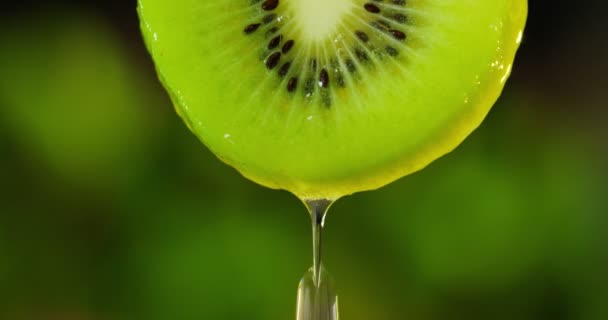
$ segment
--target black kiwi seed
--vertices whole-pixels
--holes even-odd
[[[283,64],[279,70],[279,76],[282,78],[286,76],[292,63],[288,62],[284,64]]]
[[[406,37],[405,33],[402,32],[398,30],[393,29],[389,30],[389,31],[394,38],[400,40],[404,40]]]
[[[287,84],[287,91],[290,92],[294,92],[297,87],[298,79],[295,77],[291,77],[293,78],[290,78]]]
[[[266,63],[266,67],[270,70],[272,70],[278,63],[281,57],[281,53],[279,52],[274,52],[267,58]]]
[[[369,38],[366,33],[365,33],[361,31],[357,30],[358,31],[355,31],[356,36],[362,41],[364,42],[368,42],[369,40]]]
[[[380,8],[374,4],[370,3],[366,3],[364,6],[364,7],[368,12],[373,13],[378,13],[380,12]]]
[[[281,43],[282,39],[282,35],[279,35],[275,37],[268,43],[267,49],[271,50],[275,48]]]
[[[388,54],[393,57],[395,57],[399,54],[398,50],[390,46],[387,46],[385,49],[387,53]]]
[[[269,14],[265,16],[262,18],[262,22],[265,24],[268,24],[274,21],[277,16],[277,15],[273,13],[274,14]]]
[[[347,59],[345,63],[348,71],[352,73],[356,71],[356,66],[353,60],[351,59]]]
[[[250,34],[254,32],[259,28],[260,24],[261,23],[257,23],[255,24],[251,24],[247,26],[244,30],[245,35],[246,34]]]
[[[262,4],[262,9],[268,11],[270,11],[276,9],[279,3],[279,0],[267,0],[263,3]]]
[[[400,23],[405,23],[407,20],[407,16],[404,16],[406,15],[400,13],[396,13],[393,17],[395,21],[396,21]]]
[[[320,73],[319,80],[319,86],[323,88],[327,88],[329,85],[329,75],[326,69],[324,68],[323,68]]]
[[[266,31],[265,36],[267,38],[271,36],[278,31],[278,28],[277,27],[274,27],[270,28],[270,29]]]
[[[287,54],[290,51],[294,44],[294,40],[289,40],[283,45],[282,50],[283,54]]]
[[[388,23],[382,20],[377,20],[373,22],[372,21],[372,25],[378,29],[382,31],[388,31],[391,27]]]
[[[366,61],[368,60],[368,56],[366,52],[356,47],[354,51],[357,58],[362,61]]]

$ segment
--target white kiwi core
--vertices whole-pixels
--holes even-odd
[[[314,42],[321,42],[336,31],[342,20],[343,15],[347,14],[352,10],[353,6],[352,0],[294,0],[286,3],[292,9],[291,12],[298,12],[294,15],[295,23],[298,24],[297,29],[302,31],[303,40]]]

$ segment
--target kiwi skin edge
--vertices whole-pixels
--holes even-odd
[[[528,11],[527,0],[514,0],[509,2],[509,7],[510,16],[504,19],[503,35],[514,35],[510,38],[502,38],[501,48],[497,51],[496,60],[506,67],[503,69],[493,68],[481,79],[481,84],[476,91],[477,95],[469,96],[469,102],[472,106],[471,111],[456,118],[447,126],[429,138],[425,148],[412,157],[403,158],[387,165],[380,169],[372,167],[374,174],[361,174],[357,176],[352,176],[321,183],[301,182],[278,177],[281,181],[262,175],[256,175],[252,170],[246,171],[239,170],[238,161],[224,159],[216,154],[219,159],[238,170],[243,176],[259,184],[274,189],[286,189],[302,200],[313,199],[325,199],[334,200],[357,192],[377,189],[394,181],[424,168],[436,159],[452,151],[482,123],[489,111],[500,95],[511,72],[514,58],[521,42]],[[169,93],[177,113],[184,121],[190,130],[194,132],[189,119],[181,111],[180,97],[173,95],[174,91],[165,79],[163,72],[157,67],[158,77]],[[152,53],[149,41],[144,37],[148,50]],[[140,4],[138,10],[141,18],[142,9]],[[202,143],[209,147],[200,137]],[[142,23],[142,30],[146,28]]]

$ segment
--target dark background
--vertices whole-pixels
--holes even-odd
[[[286,192],[265,189],[250,182],[214,158],[181,123],[157,80],[139,33],[134,1],[7,1],[0,17],[0,319],[151,319],[293,319],[297,281],[311,263],[309,224],[303,205]],[[528,27],[512,75],[503,95],[482,126],[459,148],[422,171],[376,191],[358,194],[338,201],[327,220],[324,260],[338,284],[342,319],[503,319],[608,320],[608,152],[607,133],[608,63],[608,5],[599,0],[577,3],[562,1],[531,1]]]

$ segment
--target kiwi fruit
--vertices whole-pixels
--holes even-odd
[[[422,168],[454,148],[479,125],[502,91],[521,40],[527,13],[527,2],[523,0],[237,0],[211,1],[189,0],[139,0],[138,10],[144,37],[162,82],[169,93],[178,113],[190,128],[219,158],[237,169],[245,176],[267,187],[285,189],[304,199],[326,198],[333,199],[359,191],[375,189]]]

